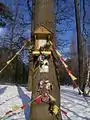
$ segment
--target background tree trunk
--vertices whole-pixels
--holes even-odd
[[[84,57],[84,51],[82,50],[84,50],[83,46],[84,48],[83,44],[83,40],[81,36],[81,31],[80,22],[80,18],[78,4],[78,0],[74,0],[75,7],[75,11],[76,23],[77,37],[77,44],[78,58],[78,69],[79,75],[78,79],[79,83],[78,81],[80,89],[84,92],[85,86],[86,79],[85,81],[84,77],[84,59],[83,61]]]
[[[54,37],[55,31],[55,29],[54,8],[53,0],[33,0],[32,3],[32,8],[33,6],[32,11],[32,34],[33,34],[35,29],[39,26],[42,25],[47,28],[47,29],[53,33],[54,33],[53,35]],[[37,96],[38,83],[40,80],[41,79],[49,79],[51,83],[53,83],[54,86],[52,91],[51,95],[56,98],[56,103],[60,108],[60,91],[57,78],[56,72],[54,64],[53,59],[51,56],[49,59],[49,72],[47,73],[40,73],[39,70],[35,77],[34,75],[33,77],[33,81],[32,78],[30,81],[30,77],[31,79],[32,77],[31,78],[29,74],[29,81],[28,79],[29,83],[30,83],[31,80],[32,86],[32,96],[33,98]],[[33,103],[32,102],[31,107],[30,120],[57,120],[57,118],[56,117],[51,115],[48,110],[48,104],[43,103],[39,104]],[[55,46],[55,39],[53,36],[53,39],[52,41]],[[61,120],[61,114],[59,119]],[[32,36],[32,40],[33,42],[33,38]],[[29,71],[31,70],[30,68]],[[30,71],[29,73],[31,73]]]

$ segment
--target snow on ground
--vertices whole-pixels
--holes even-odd
[[[2,116],[7,112],[11,110],[11,108],[15,107],[16,105],[21,106],[24,104],[25,104],[29,102],[31,98],[31,92],[29,92],[23,87],[18,87],[14,85],[0,85],[0,116]],[[10,120],[28,120],[29,114],[30,112],[29,105],[27,104],[26,109],[23,111],[20,110],[13,114],[9,119]]]
[[[62,107],[68,114],[67,113],[68,117],[70,117],[71,120],[90,120],[90,96],[88,97],[83,97],[82,95],[78,95],[78,91],[75,89],[74,91],[73,88],[70,86],[71,87],[67,86],[61,86],[61,103]],[[67,120],[66,116],[65,118],[64,116],[64,120]]]
[[[85,97],[78,95],[78,91],[77,90],[73,90],[73,88],[68,86],[61,86],[61,103],[62,109],[66,111],[68,116],[71,120],[90,120],[90,97]],[[22,104],[29,102],[31,99],[31,92],[29,92],[24,88],[26,87],[22,87],[18,86],[18,87],[14,85],[0,85],[0,116],[3,116],[7,111],[12,110],[10,109],[16,106],[16,105],[21,106],[22,106]],[[7,119],[3,119],[6,120],[28,120],[30,111],[29,106],[28,104],[26,108],[24,111],[19,110],[17,111],[13,114]],[[62,113],[63,119],[64,120],[70,120],[68,119]]]

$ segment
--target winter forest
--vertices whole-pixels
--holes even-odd
[[[90,120],[90,52],[90,17],[89,13],[90,9],[90,0],[0,0],[0,120]]]

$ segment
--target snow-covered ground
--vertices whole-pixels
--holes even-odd
[[[61,86],[61,101],[62,109],[66,111],[68,116],[72,120],[90,120],[90,97],[85,97],[78,95],[78,94],[77,90],[73,90],[73,88],[68,86]],[[24,104],[30,101],[31,99],[31,92],[29,92],[24,88],[26,87],[22,87],[18,86],[18,87],[14,85],[0,85],[0,116],[3,116],[6,112],[11,110],[17,106],[22,106],[22,104]],[[12,114],[11,115],[11,116],[6,119],[3,120],[28,120],[29,115],[30,111],[28,103],[24,111],[20,109],[16,111]],[[63,119],[64,120],[70,120],[68,119],[62,113]]]
[[[21,105],[28,103],[30,101],[31,97],[31,92],[29,92],[23,87],[19,87],[18,85],[18,87],[14,85],[0,85],[0,116],[2,116],[7,112],[11,110],[17,106],[23,106]],[[28,120],[29,114],[30,112],[29,105],[27,104],[26,109],[24,111],[20,109],[16,111],[14,111],[16,112],[7,119],[4,120]]]
[[[61,86],[61,102],[62,108],[67,112],[68,118],[69,116],[71,120],[90,120],[90,96],[88,97],[84,97],[80,95],[78,95],[78,90],[77,89],[73,90],[74,89],[70,86],[71,87],[67,86]],[[64,118],[64,120],[67,120],[67,118],[63,116]]]

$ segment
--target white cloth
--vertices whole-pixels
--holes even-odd
[[[41,88],[42,89],[44,85],[44,81],[42,79],[39,84],[39,88]]]
[[[51,83],[47,83],[46,85],[46,89],[49,90],[51,89]]]
[[[48,73],[49,71],[49,67],[46,65],[42,65],[42,67],[40,67],[40,73],[44,73],[42,72]]]

